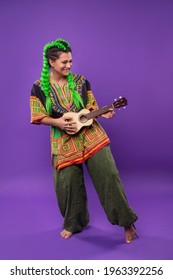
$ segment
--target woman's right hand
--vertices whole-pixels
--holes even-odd
[[[55,122],[55,126],[59,127],[61,130],[65,130],[68,134],[68,132],[71,133],[75,133],[77,130],[77,123],[71,120],[73,119],[69,118],[68,118],[64,116],[61,117],[56,119]]]

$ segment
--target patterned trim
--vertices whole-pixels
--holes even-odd
[[[91,90],[88,90],[87,93],[87,101],[86,108],[89,110],[97,110],[99,108],[95,98]]]
[[[41,119],[44,119],[42,118],[49,116],[46,113],[44,106],[42,104],[39,99],[35,96],[31,96],[30,99],[31,116],[31,123],[34,124],[40,124]]]
[[[57,112],[66,113],[64,112],[74,111],[75,107],[72,100],[72,95],[71,93],[70,107],[69,109],[66,105],[67,101],[64,97],[65,93],[64,93],[62,88],[53,84],[51,84],[50,90],[51,88],[50,96],[53,107],[53,109]],[[66,101],[66,103],[64,102],[63,104],[63,101]]]
[[[78,74],[74,74],[73,77],[76,84],[76,88],[75,89],[79,94],[82,98],[82,88],[86,80],[85,80],[84,76]]]
[[[86,153],[84,157],[81,157],[83,156],[77,158],[70,161],[70,160],[65,162],[59,163],[59,160],[58,163],[52,165],[57,168],[58,172],[59,171],[63,168],[67,167],[74,164],[80,164],[87,160],[87,159],[91,157],[101,149],[110,143],[110,140],[109,139],[105,139],[105,141],[101,143],[101,144],[90,150],[90,152]]]
[[[63,113],[67,112],[66,108],[65,108],[62,106],[63,104],[59,102],[59,98],[58,98],[55,86],[51,85],[50,88],[50,96],[52,104],[53,110],[59,113],[65,114]]]
[[[100,125],[95,121],[94,121],[92,126],[87,127],[82,129],[79,133],[73,136],[72,136],[65,134],[56,140],[52,138],[51,140],[52,142],[52,154],[57,155],[57,158],[55,163],[54,161],[54,166],[59,170],[64,167],[69,165],[83,162],[88,158],[90,157],[99,150],[109,143],[110,143],[110,141],[106,134]]]

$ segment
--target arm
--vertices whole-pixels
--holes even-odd
[[[76,122],[70,121],[71,120],[66,118],[68,117],[63,116],[59,118],[57,118],[45,117],[40,120],[40,123],[45,125],[54,126],[60,128],[61,130],[65,130],[68,133],[72,132],[76,132],[77,129]]]

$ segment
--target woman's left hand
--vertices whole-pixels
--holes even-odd
[[[101,115],[103,117],[109,119],[109,118],[113,118],[115,115],[115,113],[113,109],[110,109],[109,112],[106,113]]]

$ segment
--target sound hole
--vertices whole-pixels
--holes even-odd
[[[79,120],[82,124],[83,123],[87,122],[88,119],[87,119],[86,115],[81,115],[79,116]]]

